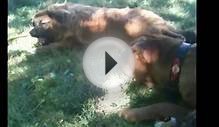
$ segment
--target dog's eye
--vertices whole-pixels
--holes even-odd
[[[41,19],[39,22],[39,24],[45,24],[45,21],[44,23]]]
[[[39,24],[43,24],[42,19],[41,21],[40,19]]]
[[[41,25],[44,29],[48,29],[49,27],[48,23],[44,23],[46,22],[42,23],[41,24]]]
[[[51,21],[50,20],[42,19],[42,21],[41,19],[39,23],[42,24],[47,24]]]

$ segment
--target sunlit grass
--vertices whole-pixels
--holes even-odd
[[[8,70],[9,100],[9,112],[10,126],[29,126],[29,124],[33,126],[40,126],[44,125],[51,126],[60,126],[63,124],[58,121],[72,122],[70,118],[74,118],[75,115],[79,115],[82,110],[83,105],[85,105],[89,99],[95,98],[95,96],[100,95],[102,92],[90,84],[82,73],[82,69],[80,64],[80,60],[75,51],[66,51],[63,54],[59,51],[53,51],[49,53],[41,54],[32,54],[25,51],[24,49],[20,50],[17,49],[9,52]],[[96,104],[92,102],[92,106]],[[14,43],[10,44],[13,45]]]

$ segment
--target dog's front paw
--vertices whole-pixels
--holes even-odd
[[[130,110],[132,109],[124,109],[118,112],[119,117],[120,117],[130,122],[136,122],[137,120],[135,116],[135,113]]]

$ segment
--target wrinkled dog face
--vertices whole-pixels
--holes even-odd
[[[38,17],[37,16],[33,19],[32,24],[34,28],[30,31],[30,35],[33,37],[35,37],[39,39],[39,43],[43,44],[41,45],[46,45],[49,43],[47,42],[52,42],[54,40],[54,36],[53,33],[54,33],[52,29],[53,25],[53,20],[47,15],[43,15]]]
[[[146,77],[151,76],[150,72],[151,68],[151,67],[158,59],[159,54],[158,49],[155,42],[152,40],[145,37],[140,37],[133,42],[132,49],[133,52],[135,57],[135,67],[134,76],[137,82],[142,83],[144,83],[146,79]]]
[[[140,39],[139,39],[136,41],[135,42],[132,46],[132,50],[134,54],[135,60],[135,67],[134,76],[137,82],[138,81],[140,83],[144,82],[145,76],[148,72],[148,68],[145,62],[145,60],[143,56],[143,51],[144,49],[142,47],[144,39],[142,38]]]
[[[61,40],[64,32],[65,28],[63,24],[64,24],[67,11],[65,10],[54,10],[50,11],[48,10],[44,10],[46,11],[41,11],[37,13],[34,17],[32,21],[32,24],[34,28],[29,32],[32,37],[34,37],[38,38],[40,45],[47,45],[56,41],[57,41]]]

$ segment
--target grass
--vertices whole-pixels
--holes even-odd
[[[104,95],[104,91],[90,84],[85,77],[80,63],[81,63],[83,51],[69,50],[52,50],[48,52],[33,54],[23,50],[9,50],[8,56],[9,61],[8,74],[8,81],[9,115],[9,126],[14,127],[39,127],[43,126],[52,127],[56,126],[60,127],[64,126],[68,127],[77,126],[94,127],[99,126],[101,127],[106,126],[115,127],[120,126],[124,127],[133,126],[144,126],[144,123],[137,123],[131,124],[120,118],[115,114],[106,115],[95,112],[96,98]]]
[[[8,55],[8,111],[9,127],[119,127],[152,127],[154,123],[130,123],[120,118],[115,114],[104,115],[104,114],[95,112],[96,102],[97,98],[104,95],[104,91],[90,84],[83,72],[81,63],[83,54],[83,50],[53,50],[46,52],[36,54],[32,52],[36,39],[29,37],[15,39],[9,42]],[[74,0],[69,0],[69,2],[80,3],[84,3],[97,6],[118,7],[139,7],[151,10],[159,14],[178,28],[185,29],[195,29],[195,6],[196,2],[193,0],[157,0],[156,2],[152,0]],[[18,35],[24,34],[28,34],[31,22],[31,18],[37,10],[46,6],[51,3],[54,3],[58,0],[49,0],[45,2],[42,0],[20,0],[19,2],[15,0],[10,0],[9,3],[8,28],[8,38],[12,38]],[[131,97],[130,107],[139,107],[166,100],[167,99],[162,92],[151,92],[138,86],[130,85],[127,91],[127,95]]]
[[[24,51],[16,51],[12,52],[9,52],[9,62],[8,75],[9,79],[8,83],[9,95],[9,118],[12,123],[8,122],[10,126],[27,126],[24,124],[31,122],[31,124],[52,124],[51,126],[56,125],[56,122],[69,116],[73,117],[73,116],[82,112],[83,106],[90,101],[95,99],[95,97],[99,96],[103,93],[100,89],[96,88],[89,83],[84,76],[83,73],[80,62],[81,59],[75,54],[79,54],[72,51],[53,51],[49,53],[33,55],[28,53]]]

